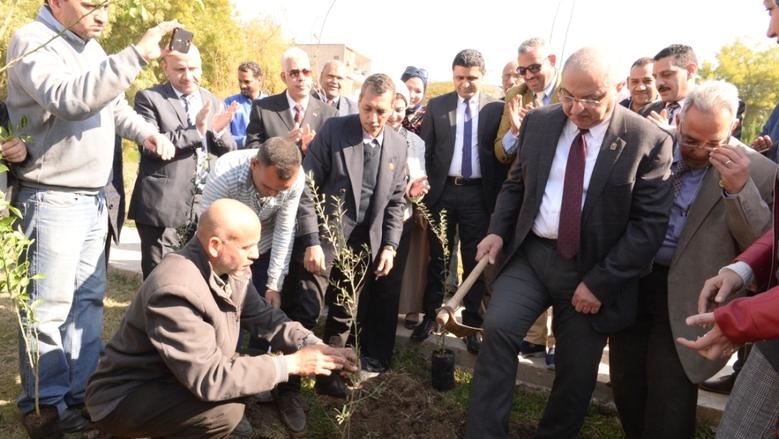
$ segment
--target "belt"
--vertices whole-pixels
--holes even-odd
[[[534,232],[530,231],[527,237],[539,241],[544,244],[551,246],[556,246],[557,242],[557,239],[552,239],[541,237],[535,234]]]
[[[467,178],[456,176],[448,176],[446,182],[457,186],[480,185],[483,179],[479,178]]]

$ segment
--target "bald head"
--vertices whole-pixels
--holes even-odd
[[[342,93],[343,82],[347,76],[346,66],[340,60],[331,60],[326,63],[323,68],[320,77],[320,85],[328,100],[338,98]]]
[[[260,238],[261,225],[259,219],[253,210],[241,202],[230,199],[221,199],[216,201],[201,215],[196,233],[196,237],[207,254],[214,269],[218,274],[232,274],[247,268],[258,255],[257,250],[257,244]]]
[[[565,113],[572,122],[580,129],[589,129],[601,123],[610,117],[615,105],[617,93],[623,84],[612,66],[614,65],[601,50],[593,48],[583,48],[573,53],[564,65],[559,95]]]
[[[197,47],[193,43],[187,53],[173,51],[166,55],[160,63],[160,67],[173,87],[181,93],[185,95],[189,95],[198,89],[202,74],[202,65],[200,53]]]

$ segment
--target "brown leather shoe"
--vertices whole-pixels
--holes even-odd
[[[282,392],[273,391],[273,395],[280,418],[292,435],[304,433],[306,426],[306,416],[304,408],[304,404],[299,393],[290,391]]]
[[[733,387],[738,373],[733,373],[715,378],[709,379],[698,385],[700,389],[715,393],[727,395],[731,393]]]

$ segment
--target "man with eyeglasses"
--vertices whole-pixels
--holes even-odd
[[[626,81],[630,96],[619,103],[621,105],[637,113],[645,106],[653,102],[658,99],[658,95],[654,77],[652,75],[654,59],[649,57],[642,57],[635,61],[632,65]]]
[[[647,270],[663,239],[672,200],[670,174],[673,141],[668,134],[616,103],[622,76],[612,70],[613,63],[599,50],[585,48],[573,53],[563,68],[560,90],[561,105],[544,106],[527,113],[518,136],[523,160],[515,160],[499,195],[486,237],[478,244],[477,260],[487,256],[493,264],[501,253],[490,304],[484,320],[484,340],[475,366],[466,434],[467,438],[507,438],[508,422],[517,370],[519,344],[536,318],[553,305],[558,350],[554,383],[536,437],[576,438],[586,415],[607,335],[633,324],[638,296],[638,277]]]
[[[672,172],[674,199],[664,240],[654,259],[652,270],[639,281],[638,317],[634,324],[610,338],[610,370],[616,406],[627,438],[692,438],[695,433],[698,385],[724,367],[727,358],[709,360],[688,349],[676,345],[674,340],[679,337],[694,339],[706,333],[704,328],[687,326],[684,319],[697,312],[700,287],[771,227],[771,212],[776,164],[732,137],[737,124],[738,90],[731,84],[719,80],[701,84],[687,95],[679,116]]]
[[[284,92],[258,100],[253,103],[245,141],[246,148],[256,148],[271,137],[285,137],[296,143],[304,154],[317,132],[328,118],[338,115],[336,109],[312,97],[312,73],[307,53],[300,48],[292,47],[285,51],[281,59],[282,71],[280,75],[287,88]]]
[[[654,56],[653,74],[660,100],[644,107],[639,113],[660,127],[672,133],[677,124],[677,118],[685,104],[685,98],[693,90],[698,69],[697,57],[691,47],[683,44],[673,44],[663,49]]]

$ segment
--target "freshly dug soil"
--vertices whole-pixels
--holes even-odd
[[[466,408],[460,404],[448,393],[442,393],[432,389],[430,383],[405,373],[388,372],[364,382],[359,401],[351,418],[351,438],[356,439],[368,438],[451,439],[463,437],[467,413]],[[335,413],[344,406],[344,400],[324,396],[314,395],[309,402],[309,429],[305,437],[316,438],[341,438],[341,430],[335,425]],[[249,419],[255,429],[253,438],[276,439],[289,437],[279,420],[273,403],[258,404],[252,403],[246,407]],[[535,430],[534,426],[512,422],[510,426],[511,437],[520,439],[531,438]],[[329,426],[319,432],[311,419],[316,416],[319,412],[320,420]]]

